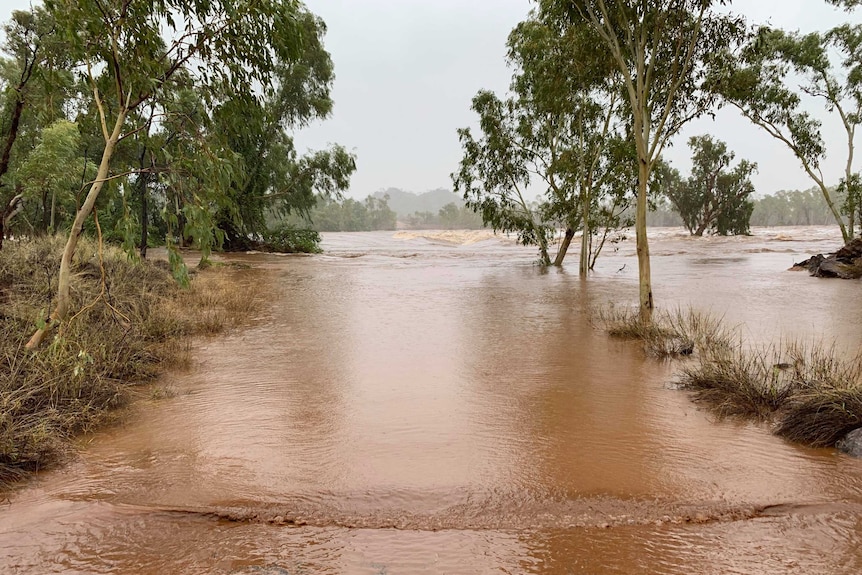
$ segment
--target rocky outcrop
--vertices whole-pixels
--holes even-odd
[[[862,238],[856,238],[834,253],[826,255],[819,254],[794,265],[793,269],[807,270],[813,276],[831,278],[854,279],[862,277]]]
[[[855,457],[862,457],[862,428],[858,428],[848,433],[840,440],[836,444],[836,448],[840,451]]]

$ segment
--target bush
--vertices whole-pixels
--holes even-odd
[[[322,251],[319,245],[321,241],[320,235],[317,231],[308,229],[297,229],[287,225],[283,225],[272,230],[268,230],[265,235],[263,249],[280,253],[319,253]]]

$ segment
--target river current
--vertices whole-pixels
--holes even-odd
[[[649,359],[635,343],[610,339],[589,322],[596,306],[636,304],[637,270],[633,237],[607,246],[589,280],[578,278],[576,248],[564,270],[541,270],[534,250],[488,232],[399,232],[324,234],[324,254],[312,256],[230,255],[226,259],[252,265],[235,273],[238,281],[264,282],[269,299],[260,318],[226,336],[194,343],[194,367],[165,375],[155,386],[172,391],[167,399],[138,401],[123,423],[83,439],[72,463],[41,475],[0,505],[0,573],[9,574],[395,574],[470,573],[539,574],[853,574],[862,572],[862,461],[825,449],[809,449],[780,440],[763,425],[713,418],[673,384],[680,363]],[[663,309],[693,308],[721,316],[754,346],[787,339],[833,344],[842,352],[856,353],[862,344],[862,304],[859,281],[823,280],[787,270],[795,261],[839,247],[840,234],[828,227],[755,229],[751,237],[691,238],[676,229],[650,229],[655,300]]]

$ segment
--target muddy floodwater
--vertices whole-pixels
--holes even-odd
[[[238,281],[267,283],[271,297],[262,316],[227,337],[195,343],[193,369],[166,375],[155,387],[170,390],[170,397],[139,401],[123,424],[83,439],[77,457],[64,468],[43,474],[0,505],[0,573],[7,574],[403,574],[854,574],[862,572],[862,462],[826,449],[809,449],[787,443],[755,424],[715,420],[672,384],[678,364],[647,359],[636,344],[612,340],[589,324],[589,310],[602,304],[632,305],[637,299],[637,267],[632,239],[607,247],[589,281],[578,278],[576,250],[564,272],[535,267],[535,251],[484,232],[385,232],[324,235],[325,254],[305,257],[247,254],[227,258],[253,266],[236,272]],[[688,238],[677,230],[651,230],[655,300],[661,308],[692,307],[720,315],[754,345],[785,339],[833,342],[847,353],[862,345],[862,285],[859,281],[819,280],[786,269],[809,254],[838,248],[840,236],[832,228],[774,228],[743,238]]]

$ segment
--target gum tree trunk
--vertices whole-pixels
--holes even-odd
[[[92,213],[98,196],[107,180],[110,162],[121,133],[127,111],[121,108],[112,131],[104,149],[96,178],[91,187],[83,204],[77,213],[68,237],[63,253],[59,272],[57,302],[55,309],[46,321],[44,326],[37,330],[25,346],[29,349],[34,349],[38,347],[53,328],[67,318],[71,304],[70,286],[71,280],[71,263],[85,222]]]
[[[556,257],[553,263],[554,267],[561,267],[564,259],[566,255],[571,242],[574,235],[574,231],[570,226],[566,230],[564,237],[559,249]]]
[[[638,191],[636,210],[636,239],[639,276],[640,314],[643,322],[651,322],[654,306],[651,282],[650,258],[646,224],[647,202],[647,188],[649,172],[649,165],[644,159],[639,162]]]

